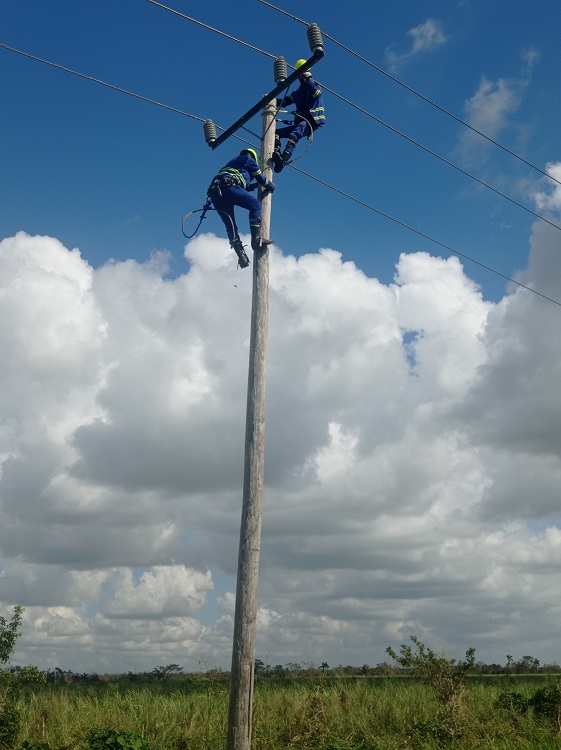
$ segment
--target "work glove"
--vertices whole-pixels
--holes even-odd
[[[265,190],[271,193],[273,193],[276,188],[275,184],[271,181],[269,180],[266,185],[265,188]]]

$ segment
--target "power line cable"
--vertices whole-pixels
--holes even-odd
[[[561,226],[541,215],[494,187],[422,144],[379,118],[336,92],[330,89],[322,83],[322,88],[356,109],[393,132],[466,176],[537,218],[544,222],[561,231]]]
[[[533,210],[472,174],[399,130],[335,91],[321,83],[323,89],[342,101],[409,142],[486,188],[540,220],[561,231],[561,226]],[[151,3],[185,19],[200,25],[209,30],[261,53],[271,58],[276,58],[272,54],[258,48],[212,27],[164,5],[156,0],[147,0]],[[264,3],[281,12],[286,13],[267,2]],[[295,17],[300,23],[307,23]]]
[[[276,56],[226,33],[212,27],[206,24],[154,0],[147,0],[152,4],[157,6],[194,23],[225,37],[242,45],[269,57],[275,59]]]
[[[325,32],[322,27],[321,33],[332,42],[373,68],[440,111],[488,141],[525,164],[556,183],[561,185],[561,182],[551,175],[484,133],[452,113],[426,96],[414,89],[358,53]],[[311,26],[308,22],[274,5],[266,0],[257,0],[261,3],[289,17],[306,26]]]
[[[328,188],[340,194],[387,219],[412,232],[428,240],[454,254],[462,257],[494,274],[555,304],[561,307],[561,302],[560,302],[521,283],[464,253],[460,252],[454,248],[380,210],[363,201],[308,173],[292,165],[289,165],[295,170]]]
[[[93,77],[76,71],[59,64],[33,55],[0,42],[0,47],[25,57],[71,74],[83,79],[98,83],[108,88],[128,95],[140,100],[144,101],[185,116],[204,123],[204,119],[181,110],[162,103],[135,93]]]
[[[556,305],[561,307],[560,302],[518,281],[467,255],[456,250],[450,246],[378,209],[365,202],[290,164],[292,169],[347,198],[410,231],[422,237],[454,254],[464,258],[500,277]],[[0,42],[0,47],[25,57],[71,74],[83,79],[98,83],[110,89],[136,98],[201,122],[205,122],[205,119],[151,99],[85,74],[80,73],[69,68],[22,51]],[[235,135],[233,137],[245,143],[250,143],[242,138]],[[226,130],[217,125],[219,129]]]
[[[13,52],[29,59],[36,61],[86,80],[99,84],[112,90],[116,91],[176,113],[197,121],[204,123],[205,119],[179,109],[112,84],[102,80],[79,72],[54,62],[39,57],[0,42],[0,47],[8,51]],[[252,145],[248,140],[234,134],[233,137],[247,144]],[[227,129],[217,124],[215,124],[218,129],[222,131]],[[258,137],[257,134],[252,134]]]

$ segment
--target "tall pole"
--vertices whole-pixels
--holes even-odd
[[[259,250],[254,251],[252,303],[246,423],[243,496],[238,565],[229,705],[227,750],[250,750],[251,742],[257,602],[264,476],[265,396],[269,293],[269,255],[267,245]],[[261,168],[268,180],[272,177],[271,160],[274,145],[275,123],[275,102],[273,98],[264,108],[262,114]],[[261,236],[266,239],[270,237],[271,193],[261,193],[262,203]]]

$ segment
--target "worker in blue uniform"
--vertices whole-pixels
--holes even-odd
[[[275,137],[275,145],[273,154],[274,170],[278,174],[290,160],[297,143],[304,136],[308,137],[326,122],[322,91],[318,83],[314,81],[310,72],[306,71],[299,76],[300,86],[291,94],[281,99],[277,99],[276,103],[278,107],[285,107],[294,104],[296,108],[293,123],[277,129]],[[296,70],[305,64],[306,60],[300,58],[295,65]],[[285,149],[281,152],[281,138],[287,138]]]
[[[249,222],[252,248],[256,251],[269,244],[273,241],[261,238],[261,203],[251,192],[261,186],[267,191],[271,192],[275,191],[275,185],[263,175],[257,161],[257,154],[254,149],[246,148],[224,166],[213,179],[208,189],[207,193],[225,226],[230,245],[237,254],[240,268],[245,268],[250,264],[239,235],[234,210],[236,205],[249,210]]]

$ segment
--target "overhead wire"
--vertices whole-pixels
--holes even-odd
[[[499,148],[551,180],[561,185],[561,181],[558,180],[550,174],[478,129],[421,93],[403,82],[388,72],[330,35],[322,28],[320,33],[335,44],[359,59],[368,65],[440,111]],[[274,5],[267,0],[258,0],[258,1],[282,14],[283,14],[304,25],[310,26],[310,23]]]
[[[288,165],[294,170],[383,217],[445,249],[453,254],[460,256],[498,276],[560,307],[561,302],[542,293],[471,257],[464,253],[458,251],[452,247],[409,225],[332,185],[292,165]],[[135,98],[198,121],[203,123],[205,119],[170,106],[91,76],[78,72],[60,64],[49,61],[0,42],[0,47],[6,50],[76,76],[82,79],[97,83],[112,90],[131,96]],[[245,143],[250,143],[234,133],[233,137]],[[226,130],[217,125],[219,129]]]
[[[43,64],[92,82],[97,83],[112,90],[125,94],[137,99],[157,106],[203,123],[205,122],[205,118],[200,117],[182,110],[123,88],[86,74],[84,74],[62,65],[42,58],[0,42],[0,47],[6,50]],[[251,143],[245,139],[235,135],[234,137],[247,144]],[[226,129],[216,124],[216,127],[220,130],[225,131]]]
[[[334,91],[330,89],[322,83],[322,88],[356,109],[401,137],[473,180],[503,198],[544,222],[561,231],[561,226],[529,208],[523,204],[482,180],[411,137],[382,120],[353,102]]]
[[[261,49],[246,42],[210,26],[202,22],[165,5],[155,0],[146,0],[150,3],[196,24],[214,32],[222,36],[269,57],[275,59],[275,56]]]
[[[540,214],[498,189],[492,186],[446,158],[391,125],[327,86],[321,83],[323,89],[350,106],[414,145],[486,188],[538,219],[561,231],[561,226]],[[199,25],[231,40],[239,43],[271,58],[276,59],[274,55],[203,23],[173,9],[155,0],[147,0],[152,4]],[[259,1],[305,24],[307,23],[263,0]],[[327,34],[321,33],[331,39]]]
[[[315,181],[355,202],[385,218],[445,249],[453,254],[464,258],[475,264],[512,283],[545,299],[561,307],[561,302],[554,299],[510,277],[483,263],[464,253],[429,235],[386,213],[317,177],[306,172],[292,165],[288,166]]]
[[[181,110],[127,90],[123,88],[108,83],[102,80],[79,72],[66,67],[62,65],[39,57],[0,42],[0,47],[17,54],[71,74],[80,78],[100,84],[110,89],[126,94],[135,98],[183,115],[198,121],[204,122],[204,118],[201,118]]]

